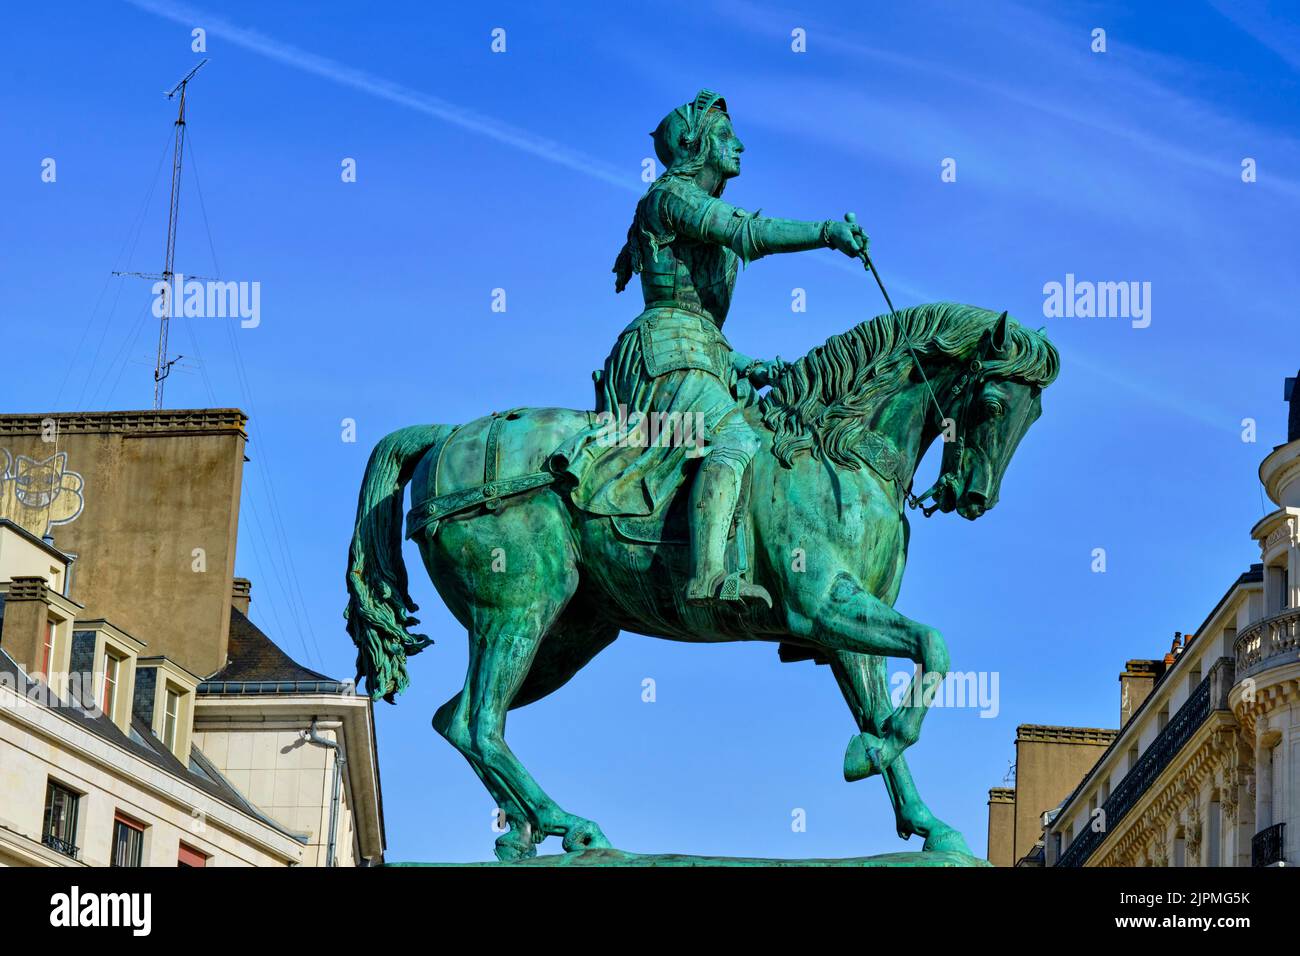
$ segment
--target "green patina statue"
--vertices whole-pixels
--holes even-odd
[[[594,822],[564,811],[545,793],[504,742],[506,713],[558,689],[623,631],[688,642],[768,641],[778,644],[781,659],[828,663],[857,725],[843,762],[846,780],[882,776],[900,837],[923,837],[925,859],[971,862],[962,835],[934,816],[919,795],[902,752],[917,741],[935,684],[949,669],[946,644],[935,630],[894,611],[908,549],[907,504],[976,519],[996,504],[1003,475],[1020,440],[1041,411],[1041,392],[1057,375],[1059,355],[1045,337],[994,311],[947,303],[911,307],[859,324],[791,363],[754,361],[732,349],[721,333],[738,265],[774,253],[828,247],[868,261],[865,237],[852,221],[809,223],[752,216],[718,199],[742,152],[721,97],[706,91],[665,118],[653,135],[666,171],[642,197],[615,267],[618,290],[640,274],[646,309],[621,334],[598,379],[593,411],[522,407],[456,425],[415,425],[381,439],[366,466],[348,564],[348,630],[358,648],[358,674],[373,697],[391,701],[408,685],[406,658],[432,643],[417,633],[400,549],[404,489],[412,488],[406,526],[442,599],[470,634],[465,688],[437,711],[433,726],[464,755],[501,809],[510,828],[496,841],[500,861],[525,861],[548,835],[561,836],[566,851],[594,851],[589,860],[625,863]],[[938,437],[945,438],[939,478],[925,494],[912,495],[913,473]],[[910,658],[918,672],[896,705],[887,692],[888,657]]]
[[[721,201],[727,180],[738,175],[743,146],[735,134],[722,96],[702,90],[694,101],[669,113],[653,134],[657,156],[667,169],[639,202],[626,243],[615,264],[616,291],[622,292],[634,273],[640,274],[645,310],[624,330],[604,368],[605,405],[652,415],[698,414],[709,437],[708,452],[694,477],[689,510],[692,568],[686,591],[687,601],[705,603],[712,599],[773,601],[765,588],[724,570],[725,546],[748,465],[762,443],[758,432],[746,421],[735,393],[737,375],[758,387],[773,383],[773,364],[754,361],[730,348],[721,331],[728,313],[738,267],[769,254],[832,247],[854,258],[865,249],[865,238],[856,226],[834,221],[810,222],[759,217]],[[632,473],[655,468],[655,461],[644,461]]]

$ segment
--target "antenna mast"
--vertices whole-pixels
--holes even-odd
[[[154,376],[154,410],[163,408],[164,383],[174,364],[183,356],[169,357],[168,342],[170,314],[174,306],[171,285],[174,274],[174,258],[179,209],[182,163],[186,124],[185,115],[187,85],[199,70],[209,61],[206,57],[166,94],[168,100],[179,96],[178,113],[174,124],[175,130],[172,175],[164,263],[161,276],[135,272],[115,272],[114,275],[130,275],[167,282],[165,305],[161,319]]]
[[[159,339],[155,371],[154,410],[163,408],[164,381],[170,372],[172,363],[167,355],[170,313],[173,307],[170,285],[173,276],[174,258],[179,209],[182,161],[185,132],[185,116],[186,92],[188,83],[208,60],[205,58],[178,83],[166,96],[170,99],[179,96],[178,114],[175,123],[175,134],[173,164],[164,266],[161,278],[168,283],[167,307],[160,321]]]

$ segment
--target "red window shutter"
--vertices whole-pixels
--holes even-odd
[[[205,867],[208,856],[182,843],[179,848],[178,866],[200,868]]]

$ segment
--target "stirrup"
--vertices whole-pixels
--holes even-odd
[[[712,589],[714,597],[688,599],[688,603],[699,604],[707,604],[714,600],[738,603],[763,602],[770,611],[774,605],[769,591],[760,585],[750,583],[744,580],[738,571],[720,576],[720,582]]]

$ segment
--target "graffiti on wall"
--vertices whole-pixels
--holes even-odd
[[[39,460],[23,455],[12,455],[8,449],[0,448],[4,468],[0,478],[0,518],[7,518],[34,535],[45,537],[53,526],[69,523],[79,516],[84,506],[82,475],[67,469],[67,452],[59,452],[44,460]]]

